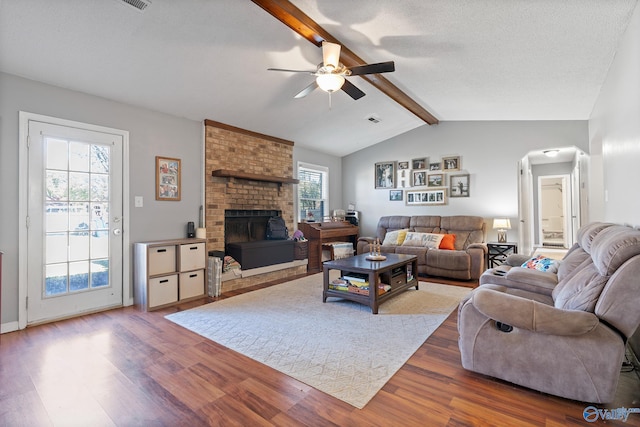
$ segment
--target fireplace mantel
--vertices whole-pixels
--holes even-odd
[[[247,173],[239,171],[235,171],[222,169],[212,171],[212,176],[217,177],[235,178],[240,179],[268,182],[276,183],[280,185],[285,184],[298,184],[299,180],[298,179],[267,175]]]

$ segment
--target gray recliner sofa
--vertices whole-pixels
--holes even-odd
[[[577,242],[560,262],[557,273],[543,272],[516,266],[499,266],[506,274],[496,273],[496,269],[488,270],[480,279],[481,284],[460,304],[458,314],[459,344],[463,368],[543,392],[580,401],[598,403],[611,402],[614,397],[625,352],[625,345],[640,323],[640,231],[626,226],[602,223],[592,223],[580,229]]]

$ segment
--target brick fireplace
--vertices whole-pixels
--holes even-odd
[[[225,212],[254,210],[259,211],[279,211],[291,233],[294,228],[294,221],[293,150],[293,142],[252,132],[209,120],[205,120],[205,168],[207,179],[205,190],[206,227],[207,231],[207,250],[225,251]],[[235,279],[223,282],[223,292],[306,273],[306,265],[270,272],[256,276]]]

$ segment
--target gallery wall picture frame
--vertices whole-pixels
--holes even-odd
[[[389,200],[392,201],[402,201],[403,199],[403,191],[401,190],[396,190],[398,189],[394,190],[389,190]]]
[[[458,171],[461,169],[460,160],[460,156],[452,156],[448,157],[443,157],[442,160],[442,170],[446,172],[449,172]]]
[[[417,170],[419,170],[426,169],[428,164],[428,159],[427,157],[424,157],[420,158],[412,159],[411,163],[412,167],[412,169]]]
[[[396,187],[396,161],[389,161],[387,162],[381,162],[375,163],[374,171],[375,175],[375,189],[390,189]]]
[[[433,163],[429,163],[429,170],[432,171],[438,171],[442,170],[442,163],[440,162],[431,162]]]
[[[459,174],[457,175],[450,175],[450,197],[470,197],[470,189],[469,191],[470,183],[470,174]]]
[[[407,161],[401,161],[399,162],[398,163],[398,170],[410,169],[409,168],[409,162]]]
[[[406,206],[426,205],[445,205],[447,202],[447,190],[443,188],[444,189],[432,190],[406,190],[405,201]]]
[[[172,158],[160,156],[156,156],[156,200],[165,201],[181,201],[181,160],[177,158]]]
[[[410,170],[406,169],[398,169],[397,173],[397,177],[396,188],[404,188],[409,186],[408,184],[410,181]]]
[[[441,187],[445,186],[445,181],[444,174],[442,173],[431,173],[427,175],[427,186],[430,187]]]
[[[417,187],[422,186],[426,186],[427,184],[427,175],[426,170],[412,170],[411,183],[412,186]]]

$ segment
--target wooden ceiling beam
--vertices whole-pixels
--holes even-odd
[[[326,41],[342,45],[340,60],[348,68],[358,65],[366,64],[366,62],[323,28],[288,0],[251,0],[256,4],[301,36],[318,47],[322,47],[322,41]],[[432,114],[388,80],[379,74],[359,75],[375,87],[422,120],[430,125],[437,124],[438,120]]]

